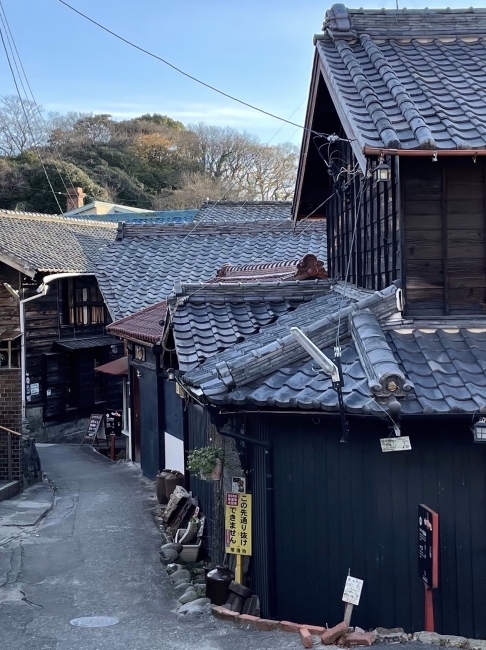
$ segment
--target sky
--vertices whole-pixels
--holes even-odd
[[[320,0],[67,0],[76,8],[117,33],[225,92],[299,124],[304,122],[313,56],[313,34],[321,31],[325,10],[333,3]],[[257,135],[265,142],[291,142],[300,145],[302,130],[252,110],[197,84],[157,61],[121,42],[76,14],[56,0],[2,0],[26,73],[37,101],[47,111],[109,113],[116,119],[130,118],[150,111],[165,114],[186,124],[200,122],[246,130]],[[5,55],[0,51],[0,95],[16,94]],[[361,1],[348,5],[390,9],[395,7],[393,0]],[[471,6],[471,2],[443,2],[432,0],[428,4],[429,8]],[[414,8],[421,6],[417,0],[411,0],[398,6]],[[486,5],[472,2],[472,6]]]

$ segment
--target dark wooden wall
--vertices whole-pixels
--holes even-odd
[[[374,420],[351,420],[351,434],[348,444],[340,443],[340,426],[336,419],[286,415],[261,417],[274,451],[276,594],[277,618],[332,626],[342,619],[342,592],[347,573],[365,580],[360,604],[353,613],[353,623],[364,628],[401,626],[408,631],[424,630],[424,587],[418,575],[418,545],[417,508],[421,502],[438,511],[440,519],[440,588],[434,592],[437,632],[480,638],[486,637],[486,621],[483,604],[486,596],[486,445],[473,444],[469,418],[402,421],[402,434],[411,436],[412,452],[381,453],[379,438],[388,435],[387,424]]]
[[[337,160],[354,172],[342,174],[335,186],[328,208],[328,273],[331,278],[343,279],[347,276],[349,282],[370,289],[379,290],[388,286],[395,280],[401,279],[401,250],[400,221],[399,162],[397,157],[386,157],[385,162],[390,166],[392,177],[389,183],[377,183],[374,177],[369,178],[357,172],[355,158],[348,143],[339,143]]]
[[[478,314],[486,313],[486,273],[485,240],[486,199],[485,184],[485,161],[480,156],[475,164],[470,157],[450,158],[441,158],[436,163],[428,158],[402,160],[403,212],[405,239],[404,244],[406,304],[407,315],[445,315]]]

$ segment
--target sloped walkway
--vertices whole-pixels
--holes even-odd
[[[0,562],[5,567],[0,584],[0,647],[10,650],[186,650],[226,650],[245,649],[288,650],[301,647],[297,636],[283,633],[241,630],[230,624],[210,619],[203,623],[178,623],[173,611],[176,601],[172,586],[158,559],[160,537],[151,516],[151,510],[155,504],[152,493],[137,469],[126,464],[113,464],[87,448],[63,445],[52,445],[39,448],[43,469],[57,486],[56,502],[52,511],[26,535],[0,547]],[[70,619],[94,615],[115,617],[120,621],[112,627],[90,629],[70,626]]]

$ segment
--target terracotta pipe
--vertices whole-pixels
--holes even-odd
[[[486,149],[480,149],[476,150],[472,149],[446,149],[442,150],[406,149],[383,149],[371,147],[364,147],[362,152],[366,155],[375,156],[379,156],[383,155],[421,157],[448,156],[467,156],[471,157],[486,156]]]

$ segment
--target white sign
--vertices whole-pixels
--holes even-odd
[[[399,437],[395,437],[380,439],[381,447],[383,452],[403,451],[412,449],[409,436],[401,436]]]
[[[30,389],[31,395],[39,395],[39,383],[33,383],[30,385]]]
[[[46,392],[46,396],[51,396],[52,392],[52,390],[51,389],[47,389]]]
[[[353,605],[359,605],[360,598],[363,585],[363,580],[349,576],[348,576],[346,580],[344,591],[343,595],[342,600]]]
[[[244,477],[232,477],[232,487],[231,492],[234,493],[246,493],[246,478]]]

